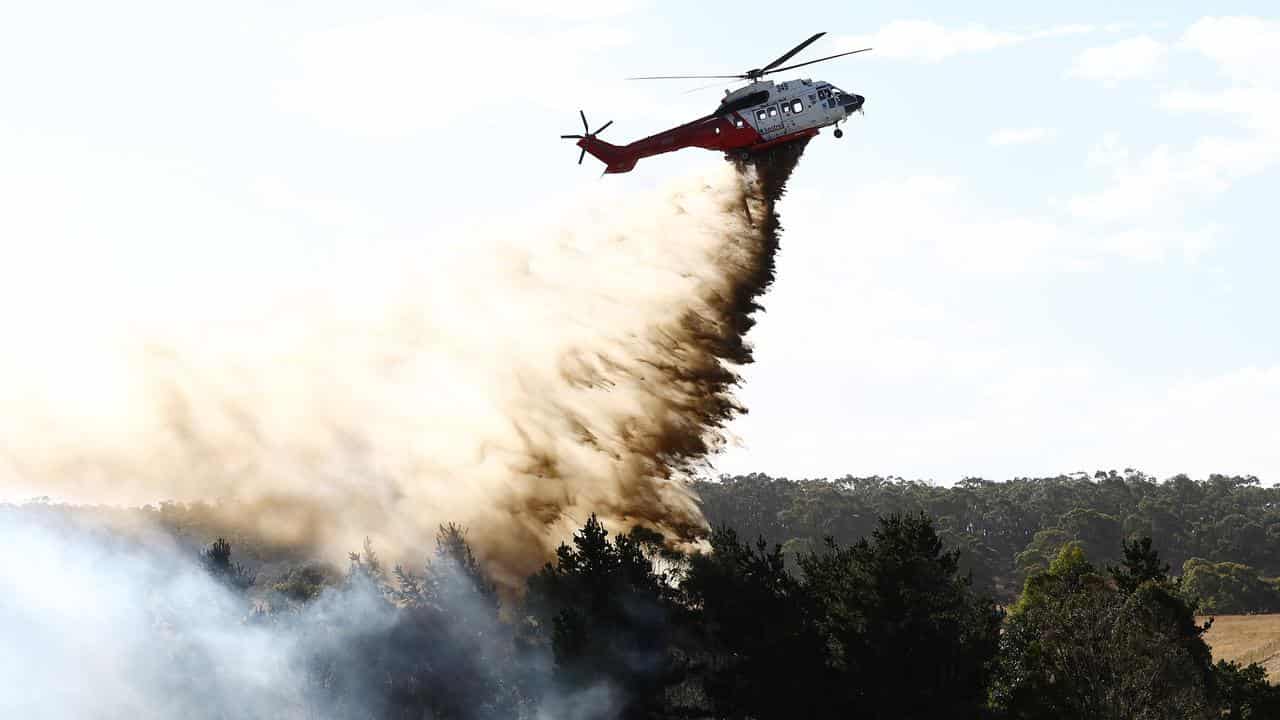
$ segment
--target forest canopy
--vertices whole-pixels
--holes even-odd
[[[1041,478],[1016,478],[1002,483],[969,477],[949,487],[892,477],[846,477],[834,479],[791,480],[756,474],[695,483],[711,524],[730,524],[746,537],[765,536],[794,549],[813,547],[827,536],[849,543],[872,532],[879,517],[889,514],[921,512],[933,518],[942,539],[962,552],[962,567],[972,572],[976,584],[1007,603],[1016,597],[1026,576],[1047,567],[1065,543],[1078,542],[1093,562],[1101,564],[1118,561],[1122,540],[1148,536],[1168,563],[1181,570],[1190,559],[1232,564],[1232,580],[1212,585],[1227,594],[1219,607],[1230,607],[1232,612],[1270,612],[1274,601],[1246,578],[1280,577],[1280,486],[1263,487],[1257,477],[1213,475],[1201,481],[1180,475],[1161,481],[1133,469]],[[1244,594],[1229,600],[1239,586]],[[1271,580],[1257,580],[1274,588]]]

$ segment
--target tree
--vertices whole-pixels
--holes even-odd
[[[821,690],[835,705],[837,715],[876,718],[978,718],[984,708],[990,667],[997,648],[1001,615],[991,600],[972,591],[970,576],[959,574],[959,551],[946,551],[929,518],[921,513],[883,517],[871,537],[843,549],[830,541],[826,552],[801,559],[806,591],[816,611],[832,685]]]
[[[515,655],[514,633],[500,616],[500,607],[493,583],[474,556],[461,527],[446,524],[437,531],[435,550],[419,573],[397,566],[388,574],[367,539],[362,553],[350,553],[351,567],[344,585],[318,599],[315,612],[301,614],[312,637],[302,645],[312,653],[303,660],[320,696],[328,702],[320,714],[326,717],[433,718],[440,720],[486,720],[516,717],[523,700],[523,667]]]
[[[800,581],[788,572],[781,545],[770,547],[762,537],[754,545],[741,541],[734,530],[721,526],[710,537],[711,552],[693,555],[681,587],[688,605],[698,612],[696,631],[705,650],[700,669],[703,687],[717,718],[761,718],[822,717],[831,700],[822,693],[830,672],[826,666],[822,635],[813,617],[814,609]]]
[[[1153,549],[1151,537],[1142,537],[1131,542],[1125,541],[1122,547],[1123,559],[1119,566],[1108,566],[1108,571],[1116,582],[1120,591],[1126,594],[1134,592],[1139,586],[1148,581],[1161,582],[1167,580],[1170,566],[1160,560],[1158,553]]]
[[[958,552],[945,550],[930,520],[921,513],[882,517],[871,539],[843,547],[830,538],[822,551],[800,556],[801,578],[789,574],[780,545],[770,548],[762,538],[753,545],[741,542],[733,531],[723,527],[712,534],[710,555],[694,556],[682,587],[690,604],[699,609],[711,659],[704,687],[718,716],[733,718],[849,717],[888,718],[978,717],[985,702],[987,673],[997,645],[999,615],[990,600],[973,591],[969,577],[958,572]]]
[[[231,560],[232,550],[230,543],[225,539],[220,537],[203,549],[200,554],[201,562],[204,567],[214,578],[228,586],[239,591],[245,591],[254,584],[257,575],[239,563]]]
[[[1265,577],[1280,576],[1280,486],[1262,487],[1256,478],[1214,475],[1200,481],[1179,475],[1162,482],[1131,468],[1039,478],[1016,478],[1003,483],[969,477],[949,487],[889,477],[790,480],[754,475],[695,484],[712,525],[731,524],[747,539],[763,535],[792,548],[818,547],[826,535],[848,545],[874,530],[876,518],[898,512],[931,514],[949,547],[964,548],[963,568],[972,569],[978,588],[992,588],[1002,601],[1013,603],[1027,576],[1046,569],[1062,545],[1071,540],[1080,542],[1086,554],[1101,566],[1120,559],[1121,541],[1148,535],[1175,568],[1191,557],[1248,564]]]
[[[300,605],[314,600],[328,587],[332,587],[338,584],[340,576],[331,566],[318,562],[313,562],[290,568],[269,585],[272,594],[287,604]]]
[[[629,535],[617,534],[612,541],[594,513],[572,539],[572,546],[563,543],[557,550],[556,560],[528,579],[525,606],[531,632],[536,640],[551,647],[558,681],[569,689],[582,689],[604,682],[622,694],[625,717],[641,717],[663,704],[662,689],[680,674],[675,657],[670,653],[674,589],[667,575],[656,571],[646,552],[653,539],[642,532]]]
[[[1183,566],[1183,588],[1188,597],[1197,599],[1201,608],[1206,612],[1227,614],[1280,612],[1280,589],[1276,585],[1261,578],[1257,570],[1244,564],[1231,562],[1213,563],[1200,558],[1190,558]]]
[[[1216,691],[1223,720],[1261,720],[1280,717],[1280,687],[1271,685],[1268,681],[1265,669],[1256,663],[1243,667],[1234,662],[1219,661],[1215,667],[1215,677]]]
[[[1122,719],[1211,718],[1217,713],[1212,701],[1213,682],[1209,649],[1202,639],[1204,627],[1195,622],[1194,607],[1185,602],[1170,578],[1150,569],[1162,567],[1157,556],[1136,545],[1137,554],[1126,553],[1126,563],[1112,578],[1098,574],[1078,544],[1068,543],[1047,570],[1027,578],[1022,599],[1012,608],[1001,639],[1001,660],[991,694],[993,709],[1004,718]],[[1134,585],[1132,581],[1143,575],[1157,574]]]

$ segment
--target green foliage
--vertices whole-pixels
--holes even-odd
[[[847,717],[893,718],[978,717],[984,704],[987,672],[996,648],[1000,616],[989,600],[972,591],[969,577],[959,574],[957,553],[946,551],[930,520],[921,514],[883,518],[869,539],[844,548],[830,539],[823,550],[800,557],[801,578],[788,574],[780,546],[741,543],[733,531],[722,528],[712,536],[712,553],[693,558],[683,589],[702,613],[714,662],[705,687],[719,716],[736,718]]]
[[[801,582],[788,572],[780,545],[771,548],[763,538],[752,544],[740,541],[736,532],[728,527],[715,529],[710,539],[711,552],[693,556],[681,588],[688,604],[700,613],[700,627],[695,628],[705,649],[706,663],[704,688],[718,716],[730,718],[755,717],[759,718],[816,717],[823,701],[819,686],[826,674],[824,642],[814,618],[815,609]]]
[[[496,614],[499,604],[497,587],[482,567],[466,539],[466,531],[459,525],[448,523],[438,527],[434,555],[420,577],[398,565],[392,570],[397,585],[388,593],[404,606],[411,607],[467,602],[479,602],[489,614]],[[365,555],[372,555],[367,545]]]
[[[1065,513],[1057,522],[1069,538],[1079,543],[1087,556],[1102,562],[1115,559],[1116,550],[1120,547],[1124,539],[1121,524],[1116,517],[1088,507],[1076,507]]]
[[[1202,609],[1205,613],[1228,614],[1251,613],[1257,612],[1268,613],[1280,612],[1280,589],[1273,583],[1262,579],[1256,569],[1240,563],[1228,562],[1213,563],[1199,558],[1191,558],[1183,564],[1183,590],[1190,597],[1197,598]]]
[[[835,686],[828,689],[828,697],[842,701],[837,714],[890,718],[978,717],[984,704],[989,664],[996,653],[1000,615],[990,599],[972,591],[970,578],[959,573],[958,552],[945,550],[931,520],[921,513],[883,517],[872,536],[844,549],[831,542],[826,552],[801,559],[806,589],[817,608],[831,669],[836,671]]]
[[[674,589],[667,574],[658,571],[646,551],[652,549],[654,538],[644,531],[617,535],[612,539],[594,514],[572,538],[572,546],[563,543],[557,550],[556,560],[528,579],[525,606],[531,637],[550,646],[555,659],[558,681],[568,688],[585,688],[602,681],[623,690],[630,714],[644,713],[662,700],[661,690],[677,671],[675,656],[670,652]]]
[[[393,582],[384,579],[386,596],[392,599],[399,610],[393,632],[378,649],[380,662],[394,671],[389,676],[396,703],[431,718],[505,717],[513,715],[519,702],[519,690],[512,682],[512,670],[516,665],[514,635],[500,619],[500,603],[495,584],[477,561],[462,527],[451,523],[438,527],[434,553],[419,576],[399,565],[392,570]],[[384,578],[380,564],[367,539],[363,553],[352,557],[368,578]],[[447,658],[448,662],[428,661],[428,657]]]
[[[241,591],[246,590],[254,584],[256,575],[239,563],[231,560],[232,550],[230,543],[225,538],[217,538],[214,542],[205,547],[200,554],[201,561],[205,569],[214,577],[228,586]]]
[[[1130,542],[1126,542],[1122,544],[1123,559],[1119,566],[1109,566],[1108,570],[1114,579],[1120,591],[1127,594],[1133,592],[1144,583],[1150,581],[1161,582],[1168,578],[1170,565],[1162,562],[1149,537],[1144,537]]]
[[[1027,548],[1015,556],[1015,564],[1020,574],[1029,575],[1045,570],[1057,555],[1060,549],[1072,543],[1071,536],[1065,531],[1056,527],[1038,530]]]
[[[1195,607],[1186,602],[1148,542],[1125,545],[1125,561],[1108,576],[1099,575],[1078,543],[1065,545],[1048,569],[1028,577],[1023,596],[1010,614],[1001,638],[999,670],[991,691],[992,708],[1003,718],[1123,719],[1146,718],[1215,718],[1219,711],[1214,699],[1214,680],[1209,650],[1202,637],[1205,627],[1195,623]]]
[[[327,564],[313,562],[290,568],[280,577],[269,585],[270,591],[289,603],[304,604],[317,598],[325,588],[336,586],[339,580],[338,574]]]
[[[1175,568],[1194,557],[1247,564],[1266,576],[1280,576],[1280,487],[1261,488],[1257,478],[1214,475],[1199,482],[1180,475],[1162,482],[1134,470],[1017,479],[999,483],[977,478],[965,479],[949,487],[891,477],[847,478],[796,481],[751,475],[695,484],[712,525],[731,524],[746,537],[767,536],[791,548],[817,547],[827,535],[846,545],[872,533],[878,517],[899,513],[924,512],[933,517],[939,534],[950,547],[962,549],[961,569],[973,575],[975,587],[992,592],[1004,602],[1014,602],[1026,576],[1045,569],[1064,543],[1076,540],[1100,567],[1120,560],[1121,541],[1148,536]]]
[[[1223,720],[1268,720],[1280,717],[1280,687],[1273,686],[1268,683],[1265,668],[1255,663],[1245,667],[1233,662],[1219,661],[1214,669],[1216,691]]]
[[[1034,573],[1027,578],[1018,600],[1010,609],[1010,617],[1017,617],[1032,608],[1041,606],[1051,601],[1053,595],[1064,592],[1073,592],[1083,588],[1087,585],[1096,585],[1102,582],[1093,565],[1088,562],[1083,550],[1078,543],[1069,542],[1061,546],[1046,570]]]

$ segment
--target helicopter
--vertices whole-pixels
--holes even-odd
[[[695,79],[746,80],[748,85],[726,93],[715,111],[697,119],[625,145],[614,145],[598,139],[598,135],[612,124],[611,119],[592,133],[584,111],[580,110],[584,133],[559,136],[563,139],[574,139],[581,150],[578,165],[588,153],[605,163],[605,174],[629,172],[640,159],[689,147],[695,147],[725,152],[726,159],[749,160],[754,153],[785,143],[817,136],[820,128],[835,125],[834,136],[841,139],[844,132],[837,126],[855,112],[861,112],[865,98],[842,90],[828,82],[798,79],[777,83],[763,78],[767,75],[871,50],[866,48],[844,52],[805,62],[783,66],[785,62],[827,33],[818,32],[767,65],[741,73],[724,75],[680,75],[631,77],[626,80],[682,80]]]

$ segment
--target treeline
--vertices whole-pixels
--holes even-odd
[[[1192,602],[1148,539],[1122,545],[1115,566],[1093,564],[1080,543],[1068,542],[1044,569],[1030,573],[1019,601],[1004,611],[960,567],[961,552],[947,547],[925,514],[893,514],[876,520],[868,536],[848,545],[828,540],[788,562],[780,546],[746,539],[725,526],[713,532],[707,551],[685,556],[668,550],[659,536],[642,528],[611,536],[593,516],[541,571],[529,578],[522,597],[505,605],[456,526],[441,527],[434,554],[420,569],[384,568],[371,547],[353,555],[346,577],[283,584],[258,595],[258,608],[245,622],[291,626],[298,635],[332,635],[325,626],[355,623],[351,614],[308,611],[345,592],[377,598],[372,614],[389,620],[364,628],[354,641],[319,645],[300,661],[325,717],[430,718],[961,718],[1022,719],[1247,718],[1280,717],[1280,690],[1267,684],[1262,667],[1213,662]],[[219,541],[202,553],[206,568],[227,586],[244,593],[255,580]]]
[[[1247,477],[1157,481],[1133,472],[992,483],[970,479],[950,488],[883,478],[791,482],[756,475],[697,485],[714,528],[703,551],[681,555],[643,526],[612,535],[592,516],[518,592],[501,592],[470,550],[464,529],[446,525],[416,567],[387,567],[368,543],[343,570],[274,555],[271,548],[233,537],[201,546],[197,575],[215,577],[209,610],[229,632],[219,633],[168,606],[189,593],[162,593],[145,657],[164,657],[164,683],[220,710],[209,717],[444,718],[947,718],[1004,720],[1048,718],[1280,718],[1280,690],[1267,683],[1265,669],[1212,660],[1203,613],[1263,609],[1274,599],[1275,543],[1248,544],[1248,538],[1277,533],[1276,492]],[[271,677],[289,681],[288,715],[235,696],[243,674],[225,672],[225,637],[258,654],[269,648]],[[164,505],[143,511],[147,519],[191,543],[217,524],[217,507]],[[14,514],[53,515],[61,508],[30,505]],[[167,565],[150,563],[142,577],[152,583]],[[124,514],[107,524],[122,528],[133,523]],[[240,613],[225,614],[227,596]]]
[[[1064,544],[1076,541],[1094,561],[1105,563],[1118,561],[1122,540],[1149,536],[1178,574],[1186,576],[1209,613],[1280,612],[1280,590],[1272,579],[1280,574],[1280,486],[1263,487],[1255,477],[1213,475],[1202,481],[1181,475],[1162,481],[1133,470],[1039,478],[1019,478],[1000,483],[972,477],[948,487],[897,478],[867,477],[792,481],[757,474],[696,483],[705,513],[713,524],[730,523],[746,536],[777,538],[787,550],[808,551],[830,536],[845,544],[871,533],[880,515],[922,512],[934,518],[940,534],[950,546],[961,549],[963,568],[972,571],[977,587],[993,592],[1002,602],[1013,602],[1028,574],[1045,569]]]

